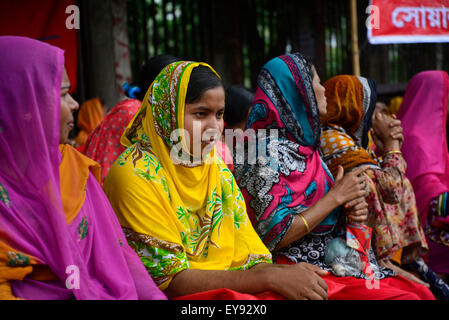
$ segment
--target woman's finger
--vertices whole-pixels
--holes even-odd
[[[326,290],[322,287],[320,285],[316,285],[313,289],[315,293],[316,293],[320,296],[322,300],[327,300],[327,290]]]
[[[354,207],[361,202],[364,201],[364,198],[358,198],[354,199],[350,201],[345,204],[345,208],[352,208]]]
[[[401,124],[402,124],[400,120],[393,120],[389,123],[389,127],[392,128],[397,126],[401,126]]]
[[[353,210],[355,211],[364,209],[368,208],[368,203],[367,205],[366,201],[362,201],[358,203],[354,206],[353,205]]]

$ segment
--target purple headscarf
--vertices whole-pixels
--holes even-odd
[[[8,37],[0,37],[0,186],[4,195],[0,198],[0,240],[16,250],[35,257],[38,262],[49,267],[60,280],[43,282],[26,278],[22,281],[10,281],[15,296],[30,299],[64,299],[68,298],[87,299],[166,299],[151,279],[139,259],[126,243],[123,233],[111,207],[101,188],[91,174],[86,186],[86,199],[77,217],[68,226],[62,205],[59,184],[59,164],[61,155],[58,148],[59,137],[60,92],[64,63],[64,54],[62,50],[38,41],[22,37]],[[81,240],[77,231],[80,221],[89,227],[86,238]],[[79,287],[66,288],[66,280],[75,274],[79,280]]]

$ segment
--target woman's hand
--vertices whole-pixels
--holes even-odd
[[[337,206],[340,206],[356,199],[362,198],[364,199],[366,195],[365,183],[365,179],[362,174],[366,169],[366,167],[357,168],[350,172],[344,175],[344,170],[342,166],[339,166],[337,174],[335,178],[335,182],[334,186],[330,189],[329,194],[335,199]],[[359,206],[358,210],[364,209]]]
[[[294,265],[275,265],[264,267],[266,274],[262,277],[261,281],[269,281],[268,289],[269,289],[282,295],[288,299],[299,300],[327,300],[327,285],[321,277],[327,275],[328,272],[314,265],[302,262]]]
[[[396,119],[396,115],[391,117],[381,112],[377,112],[373,117],[371,133],[375,144],[382,155],[386,149],[398,150],[400,149],[404,139],[403,132],[400,120]]]
[[[346,203],[344,207],[345,209],[344,211],[348,219],[352,222],[362,223],[366,223],[368,219],[368,205],[364,197],[361,197]]]

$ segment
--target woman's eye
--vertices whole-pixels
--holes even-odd
[[[223,118],[224,114],[224,112],[221,112],[217,113],[217,118],[221,118],[219,119]]]
[[[206,115],[206,113],[204,112],[199,112],[195,113],[196,116],[201,117],[207,116]]]

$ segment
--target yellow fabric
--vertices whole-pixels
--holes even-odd
[[[398,96],[391,99],[389,104],[386,110],[384,111],[389,115],[396,115],[398,112],[403,100],[403,97],[399,96]]]
[[[59,148],[62,155],[62,160],[59,166],[61,197],[67,223],[70,224],[77,215],[81,208],[85,200],[86,186],[90,171],[100,183],[101,175],[101,166],[95,161],[90,159],[79,152],[68,144],[60,144]]]
[[[13,295],[9,281],[14,280],[22,280],[33,271],[33,267],[31,265],[36,263],[35,259],[28,255],[22,254],[10,247],[2,241],[0,241],[0,300],[14,300],[18,299]],[[1,233],[2,239],[3,239],[5,235]]]
[[[86,101],[81,105],[77,118],[77,124],[80,129],[79,133],[75,140],[78,145],[83,145],[86,141],[89,134],[91,132],[100,124],[104,117],[103,108],[101,102],[98,98],[94,98]]]
[[[185,164],[174,164],[170,157],[171,144],[168,139],[172,130],[183,127],[186,90],[192,69],[201,63],[177,62],[166,67],[156,79],[147,92],[141,107],[122,136],[122,144],[129,148],[117,160],[111,168],[104,182],[104,189],[123,227],[129,243],[136,251],[149,272],[161,289],[167,288],[173,276],[184,269],[199,269],[220,270],[249,268],[259,262],[271,262],[271,255],[254,230],[248,217],[244,200],[232,174],[220,158],[215,156],[215,149],[211,152],[209,160],[193,166]]]
[[[391,260],[392,260],[398,264],[399,266],[401,265],[402,257],[403,248],[400,248],[400,249],[394,252],[392,257]]]

